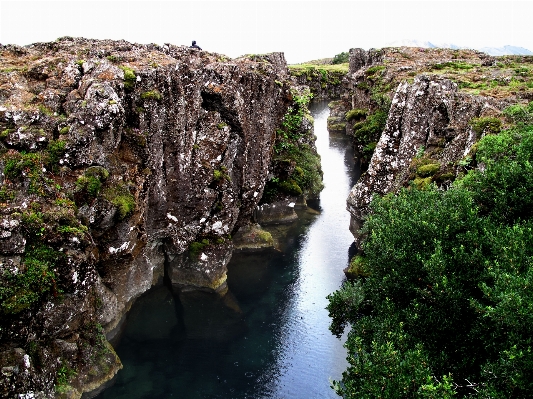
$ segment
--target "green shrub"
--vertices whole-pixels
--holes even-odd
[[[363,277],[368,276],[368,271],[367,273],[365,263],[365,259],[364,257],[360,255],[355,255],[350,261],[349,266],[347,270],[347,274],[350,276],[357,277]]]
[[[527,105],[519,104],[512,105],[508,107],[503,110],[503,114],[511,121],[517,124],[528,124],[533,123],[533,101]]]
[[[531,266],[533,249],[533,128],[523,125],[494,135],[488,135],[479,141],[476,157],[484,163],[484,168],[471,170],[446,192],[428,184],[424,191],[412,187],[373,200],[361,231],[363,252],[367,276],[353,284],[348,283],[328,297],[332,332],[339,337],[350,326],[346,343],[349,365],[341,381],[332,383],[338,394],[346,398],[375,397],[389,398],[408,397],[447,398],[455,397],[532,398],[533,352],[530,341],[533,334],[533,274]],[[476,385],[476,391],[466,386]]]
[[[365,145],[371,142],[377,142],[379,138],[385,127],[388,116],[388,112],[380,109],[371,114],[364,120],[355,124],[353,128],[354,137],[359,144]]]
[[[349,62],[349,53],[345,52],[341,52],[333,57],[332,64],[340,64]]]

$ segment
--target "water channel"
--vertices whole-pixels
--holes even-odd
[[[321,155],[325,187],[318,201],[309,203],[312,210],[299,210],[299,220],[287,228],[286,236],[280,243],[280,252],[234,255],[228,266],[229,293],[222,299],[203,293],[190,294],[177,299],[166,286],[154,288],[137,300],[128,315],[125,330],[116,350],[124,365],[111,386],[99,395],[98,399],[180,398],[184,399],[217,398],[290,399],[339,398],[330,387],[330,380],[339,379],[347,364],[343,341],[336,338],[328,331],[327,295],[339,288],[344,278],[343,270],[348,264],[349,252],[353,239],[348,229],[349,219],[345,201],[358,176],[353,160],[349,138],[343,135],[329,135],[326,126],[329,111],[325,104],[316,104],[313,110],[318,151]]]

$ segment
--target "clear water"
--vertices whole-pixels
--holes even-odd
[[[349,231],[349,218],[345,202],[351,187],[357,179],[348,137],[329,135],[325,126],[329,110],[322,105],[314,112],[318,151],[322,158],[325,186],[319,201],[311,205],[320,212],[299,211],[300,219],[290,226],[280,252],[234,255],[228,267],[229,293],[223,298],[205,293],[191,293],[177,297],[165,286],[151,290],[137,301],[128,315],[126,328],[116,350],[124,365],[111,387],[97,397],[103,399],[134,398],[306,398],[338,398],[330,386],[330,380],[339,379],[347,364],[343,340],[336,339],[328,330],[327,295],[339,288],[344,278],[343,269],[347,266],[353,238]]]

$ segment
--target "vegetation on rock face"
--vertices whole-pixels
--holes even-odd
[[[127,90],[133,90],[134,87],[136,82],[136,75],[134,70],[126,66],[119,67],[123,70],[124,74],[124,88]]]
[[[362,230],[364,237],[362,245],[365,277],[353,283],[348,283],[328,297],[332,332],[338,336],[350,325],[347,342],[349,366],[341,380],[334,383],[335,390],[345,398],[395,398],[402,397],[447,398],[455,397],[528,398],[533,395],[533,266],[533,177],[533,126],[520,123],[499,133],[499,123],[479,123],[486,134],[479,143],[472,163],[482,164],[483,168],[470,170],[447,191],[439,190],[430,183],[422,191],[413,186],[398,193],[375,198]],[[436,174],[437,165],[429,161],[416,169],[420,176]],[[531,116],[528,106],[520,105],[520,120],[527,120]],[[513,106],[504,112],[510,116],[517,108]]]
[[[312,118],[307,107],[312,97],[311,93],[307,91],[300,93],[293,91],[293,104],[289,108],[283,119],[281,127],[277,130],[274,148],[273,164],[276,175],[266,183],[263,196],[262,202],[271,202],[281,195],[298,196],[304,194],[309,197],[316,197],[323,188],[320,158],[314,147],[314,136],[311,129]]]

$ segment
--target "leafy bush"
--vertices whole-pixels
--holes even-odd
[[[533,155],[533,128],[523,125],[496,135],[487,135],[480,141],[476,157],[485,164],[483,170],[472,170],[446,192],[431,185],[420,191],[414,187],[374,199],[362,230],[364,263],[368,276],[354,283],[348,283],[328,297],[332,332],[339,337],[350,324],[347,342],[349,366],[341,381],[333,383],[336,391],[345,398],[456,397],[528,398],[533,396],[533,287],[533,194],[531,163]]]
[[[349,53],[345,52],[341,52],[333,57],[332,64],[340,64],[349,62]]]
[[[511,121],[518,124],[529,124],[533,123],[533,101],[527,105],[519,104],[512,105],[508,107],[503,110],[504,115]]]

